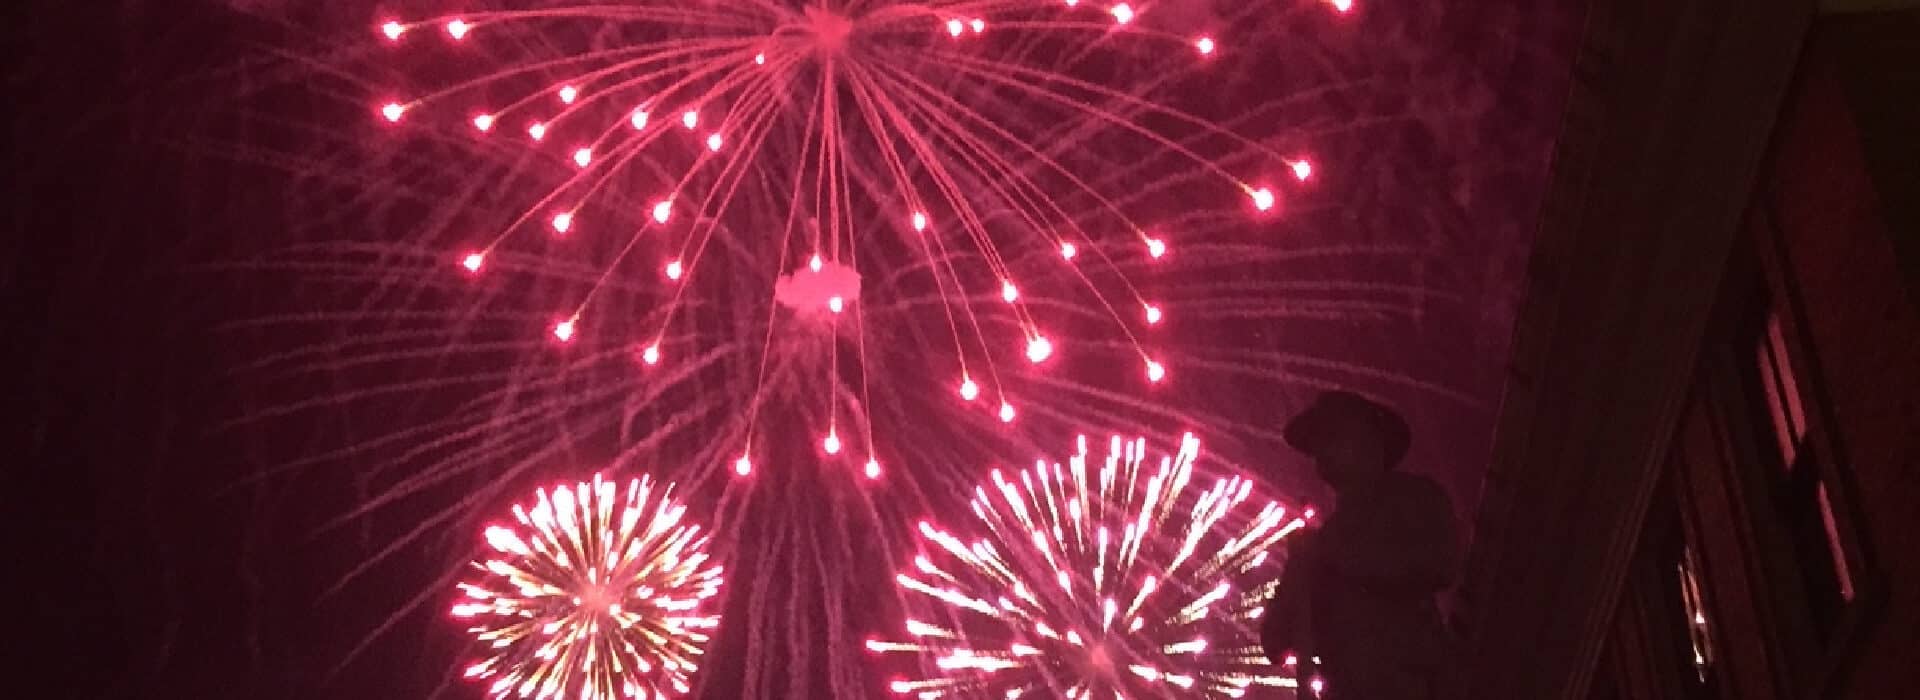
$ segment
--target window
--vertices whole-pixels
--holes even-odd
[[[1854,579],[1827,485],[1829,465],[1821,463],[1820,450],[1810,443],[1807,404],[1809,393],[1800,370],[1804,365],[1778,307],[1763,295],[1752,314],[1745,344],[1749,360],[1743,375],[1755,389],[1748,394],[1761,404],[1764,415],[1755,416],[1761,455],[1771,476],[1772,509],[1786,531],[1815,626],[1824,634],[1832,632],[1847,604],[1855,598]]]
[[[1709,683],[1716,654],[1699,577],[1700,568],[1693,549],[1689,546],[1683,549],[1677,568],[1677,580],[1680,589],[1684,624],[1690,640],[1695,678],[1703,685]]]
[[[1806,435],[1805,413],[1798,384],[1791,366],[1779,315],[1770,308],[1765,317],[1765,328],[1755,345],[1756,367],[1762,384],[1781,463],[1785,469],[1792,471]]]
[[[1714,700],[1729,696],[1723,691],[1723,669],[1718,668],[1720,656],[1711,619],[1714,614],[1709,595],[1713,585],[1700,554],[1702,543],[1696,511],[1686,491],[1685,463],[1677,452],[1669,457],[1668,473],[1657,487],[1643,526],[1635,608],[1641,618],[1645,636],[1641,641],[1652,686],[1623,694],[1628,697],[1658,697]]]
[[[1672,510],[1661,533],[1654,534],[1653,542],[1658,543],[1654,571],[1658,574],[1656,590],[1650,591],[1649,612],[1658,616],[1652,627],[1662,639],[1651,647],[1662,650],[1662,674],[1679,697],[1703,700],[1722,698],[1715,666],[1717,656],[1710,625],[1702,570],[1693,545],[1692,528],[1672,495],[1666,495],[1663,507]]]

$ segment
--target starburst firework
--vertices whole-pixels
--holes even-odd
[[[466,677],[490,680],[494,697],[563,698],[569,700],[670,697],[690,691],[688,681],[718,616],[704,609],[721,585],[721,567],[710,564],[700,527],[681,523],[686,508],[672,500],[671,489],[643,478],[630,482],[622,500],[615,485],[595,476],[592,482],[556,487],[551,499],[540,489],[532,509],[512,508],[518,527],[489,526],[484,535],[496,556],[473,565],[482,578],[458,586],[466,598],[452,608],[454,617],[473,621],[470,631],[490,655],[467,668]]]
[[[565,175],[507,197],[509,213],[449,259],[476,275],[496,256],[536,248],[532,235],[613,237],[616,252],[593,259],[591,281],[560,300],[545,332],[562,345],[595,332],[594,314],[617,318],[652,366],[675,357],[661,346],[684,337],[673,328],[696,308],[690,297],[715,248],[755,248],[783,290],[769,314],[787,306],[830,329],[823,434],[863,457],[873,454],[872,418],[862,415],[854,432],[837,429],[841,414],[871,406],[862,277],[894,280],[863,289],[900,291],[903,274],[938,299],[938,309],[913,320],[938,323],[946,343],[923,358],[962,401],[1008,423],[1018,414],[1017,376],[998,365],[1045,364],[1074,349],[1045,326],[1081,316],[1101,317],[1108,330],[1096,346],[1128,355],[1144,385],[1163,382],[1172,370],[1150,332],[1170,310],[1131,279],[1169,253],[1168,215],[1142,221],[1136,196],[1180,182],[1239,197],[1248,217],[1272,214],[1279,206],[1278,182],[1308,180],[1309,161],[1152,97],[1231,55],[1231,38],[1215,33],[1237,20],[1183,7],[1018,0],[875,2],[846,3],[717,2],[555,3],[541,9],[480,11],[378,25],[379,40],[401,45],[430,34],[455,47],[465,78],[433,80],[407,98],[380,98],[374,110],[382,122],[452,124],[501,148],[501,139],[545,155]],[[668,287],[641,320],[617,308],[623,276],[638,268]],[[842,352],[853,356],[858,392],[840,391]],[[1121,163],[1159,163],[1154,181],[1143,182]],[[1032,295],[1019,277],[1064,279]],[[749,405],[744,442],[751,446],[756,401]],[[1105,84],[1119,70],[1160,69]],[[772,353],[774,320],[766,320],[765,346]],[[568,255],[550,245],[539,256]],[[1073,311],[1049,320],[1048,309]],[[1246,15],[1272,11],[1258,3]]]
[[[893,681],[892,690],[925,698],[1065,696],[1069,698],[1240,697],[1253,686],[1292,687],[1295,682],[1272,672],[1251,628],[1275,577],[1267,552],[1305,522],[1271,501],[1255,510],[1247,504],[1254,484],[1242,476],[1224,477],[1203,488],[1194,484],[1198,441],[1188,434],[1177,453],[1148,468],[1144,440],[1112,439],[1104,462],[1090,465],[1084,436],[1067,464],[1041,462],[1009,479],[995,469],[992,488],[978,487],[972,503],[980,528],[976,535],[955,534],[926,522],[919,524],[923,553],[896,581],[922,613],[906,622],[911,641],[869,641],[870,651],[920,655],[927,677]]]

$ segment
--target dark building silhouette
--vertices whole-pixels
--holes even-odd
[[[1448,687],[1454,698],[1914,698],[1920,652],[1920,435],[1920,9],[1816,14],[1811,2],[1606,2],[1594,9],[1516,336],[1513,365],[1455,619],[1465,641]]]

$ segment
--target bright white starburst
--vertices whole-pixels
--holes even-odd
[[[1111,439],[1103,462],[1090,463],[1085,437],[1067,464],[1040,462],[1009,477],[994,469],[991,485],[977,488],[971,505],[976,519],[970,526],[951,531],[924,521],[919,526],[922,554],[896,580],[914,613],[902,641],[870,640],[870,651],[919,657],[921,676],[892,681],[893,692],[920,697],[1060,697],[1075,698],[1240,697],[1253,686],[1292,687],[1295,681],[1276,673],[1259,648],[1254,629],[1276,573],[1267,552],[1306,522],[1276,503],[1252,504],[1253,482],[1238,475],[1205,480],[1194,472],[1199,442],[1188,434],[1177,453],[1148,465],[1144,440]]]
[[[466,669],[465,676],[487,682],[494,697],[567,698],[666,698],[685,694],[718,616],[706,605],[720,589],[722,568],[710,561],[701,527],[682,523],[686,508],[673,500],[670,487],[643,478],[630,482],[624,492],[596,475],[591,481],[536,492],[533,508],[513,507],[516,524],[489,526],[484,534],[493,556],[473,564],[477,577],[459,585],[463,599],[452,608],[453,617],[471,622],[469,631],[481,645],[483,657]]]

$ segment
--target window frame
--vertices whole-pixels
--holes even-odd
[[[1770,208],[1764,204],[1750,208],[1747,243],[1730,264],[1720,309],[1704,346],[1700,379],[1711,398],[1705,403],[1720,434],[1732,497],[1749,520],[1742,540],[1749,569],[1756,573],[1758,603],[1768,619],[1763,621],[1781,653],[1784,675],[1795,698],[1824,698],[1842,675],[1885,601],[1885,582],[1863,530],[1851,469],[1826,387],[1818,350],[1805,326],[1806,308],[1787,264],[1787,251]],[[1797,449],[1811,460],[1832,521],[1830,537],[1838,542],[1845,567],[1839,578],[1851,582],[1852,598],[1844,598],[1825,635],[1821,635],[1798,568],[1802,562],[1773,490],[1782,475],[1773,468],[1779,449],[1767,399],[1747,378],[1759,359],[1743,326],[1762,301],[1777,315],[1786,362],[1797,388],[1806,429]]]
[[[1703,667],[1693,662],[1696,627],[1687,617],[1688,610],[1678,565],[1701,547],[1686,482],[1688,468],[1678,449],[1668,451],[1635,540],[1634,549],[1595,672],[1606,675],[1616,698],[1642,698],[1666,700],[1716,700],[1730,697],[1731,670],[1717,658]],[[1721,634],[1718,623],[1723,611],[1715,607],[1711,592],[1702,591],[1701,607],[1707,618],[1708,635],[1717,640]],[[1710,587],[1712,574],[1697,560],[1694,574],[1704,590]]]

